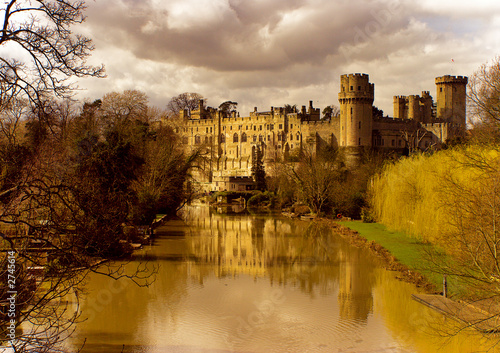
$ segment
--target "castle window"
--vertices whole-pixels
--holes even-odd
[[[255,132],[257,127],[257,126],[255,124],[254,129]]]
[[[293,129],[293,124],[290,124],[290,129]]]
[[[279,124],[279,129],[282,129],[282,124]]]
[[[210,128],[206,127],[206,133],[208,133],[209,129]]]
[[[246,133],[243,133],[241,137],[241,142],[247,142],[247,137]]]
[[[207,145],[208,141],[208,136],[205,136],[205,142]]]
[[[358,86],[358,91],[362,90],[361,89],[361,86]]]
[[[297,132],[296,137],[297,141],[301,140],[300,139],[300,134],[298,133]]]
[[[230,126],[230,130],[232,130],[232,126]]]
[[[345,92],[345,88],[346,87],[342,86],[342,92]]]
[[[259,141],[262,142],[263,140],[263,136],[261,135],[259,135]]]
[[[209,139],[209,143],[212,144],[212,136],[210,136]]]
[[[289,145],[291,146],[291,149],[293,149],[293,144]]]
[[[281,141],[281,134],[278,134],[278,141]]]
[[[293,140],[293,134],[290,134],[290,140]]]
[[[270,141],[271,140],[270,135],[266,136],[268,137],[267,140]]]
[[[212,133],[212,127],[210,127],[210,133]]]
[[[256,142],[257,140],[257,136],[255,135],[253,135],[253,142]]]
[[[274,128],[274,124],[270,124],[270,129],[273,130]]]
[[[359,123],[359,129],[361,129],[361,120]]]
[[[262,130],[262,125],[260,125],[259,128],[259,130]]]
[[[441,86],[440,88],[440,92],[443,92],[443,88]]]
[[[195,144],[200,144],[201,142],[201,137],[198,135],[196,135],[195,138]]]
[[[225,136],[222,132],[222,134],[220,134],[220,141],[221,143],[225,143]]]
[[[361,138],[359,138],[358,143],[358,145],[361,145]]]
[[[350,85],[350,90],[353,91],[354,90],[352,85],[351,87]]]
[[[236,132],[233,136],[233,143],[238,142],[238,135]]]

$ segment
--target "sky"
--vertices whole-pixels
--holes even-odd
[[[207,105],[217,107],[224,101],[236,101],[241,116],[247,116],[256,106],[260,112],[285,104],[308,105],[311,100],[314,106],[322,109],[331,104],[338,105],[340,75],[350,73],[367,73],[375,87],[375,104],[391,117],[393,96],[416,94],[429,90],[435,98],[435,77],[449,74],[468,76],[500,53],[500,1],[496,0],[410,0],[137,0],[88,0],[87,19],[77,30],[93,39],[95,47],[89,63],[106,65],[107,78],[101,79],[80,79],[80,98],[93,100],[113,91],[120,92],[130,89],[140,90],[147,94],[152,105],[164,108],[172,97],[184,92],[199,92],[207,101]]]

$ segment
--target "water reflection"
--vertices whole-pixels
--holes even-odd
[[[325,228],[312,223],[267,216],[239,215],[222,215],[202,207],[188,209],[181,220],[171,221],[159,230],[155,243],[139,252],[131,266],[135,266],[139,260],[149,260],[160,266],[156,281],[148,288],[140,288],[128,282],[117,284],[105,278],[93,277],[88,285],[89,295],[83,307],[82,316],[88,319],[79,326],[73,344],[79,345],[87,338],[83,352],[184,352],[453,352],[464,352],[451,344],[443,348],[443,339],[437,341],[420,330],[429,319],[444,325],[442,318],[409,298],[417,288],[395,280],[393,274],[380,268],[374,258],[364,250],[354,248]],[[474,336],[471,341],[478,347],[478,338]]]

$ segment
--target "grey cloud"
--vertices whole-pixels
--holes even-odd
[[[304,0],[284,1],[251,1],[231,0],[226,11],[222,13],[218,22],[203,22],[203,9],[192,9],[200,13],[200,22],[185,28],[170,28],[166,19],[168,14],[167,10],[157,9],[153,7],[151,2],[121,2],[114,0],[115,6],[111,7],[109,2],[97,3],[89,8],[89,25],[95,28],[94,32],[104,34],[102,40],[109,45],[115,45],[129,48],[138,58],[207,68],[223,72],[234,71],[256,71],[283,70],[297,63],[321,64],[329,57],[338,53],[338,48],[344,43],[356,43],[356,28],[363,32],[367,23],[377,23],[377,17],[382,18],[386,23],[378,26],[378,32],[383,33],[396,30],[407,24],[398,17],[394,16],[385,21],[385,10],[371,2],[357,1],[358,6],[345,2],[332,2],[328,0],[311,3]],[[293,22],[286,22],[291,15]]]
[[[476,40],[483,32],[473,33],[479,26],[468,26],[465,34],[455,31],[458,20],[448,18],[449,25],[438,27],[436,22],[443,15],[440,10],[433,14],[431,5],[424,8],[410,2],[353,0],[349,1],[313,0],[213,0],[220,12],[215,15],[202,6],[194,7],[183,25],[182,18],[172,18],[168,1],[154,0],[108,0],[89,2],[87,29],[96,44],[96,57],[104,61],[108,68],[109,77],[106,83],[94,86],[100,93],[106,84],[107,90],[144,89],[157,105],[164,106],[169,98],[185,91],[198,92],[206,96],[212,106],[229,99],[238,101],[240,111],[245,115],[255,104],[264,110],[274,104],[306,104],[310,98],[336,104],[337,88],[331,85],[342,73],[367,72],[376,85],[376,95],[383,97],[382,108],[390,109],[392,94],[419,93],[419,89],[403,92],[408,86],[431,90],[434,76],[445,74],[452,56],[458,62],[467,60],[467,64],[453,73],[466,75],[490,57],[482,49],[484,42]],[[430,81],[431,85],[418,85],[424,79]],[[156,72],[145,70],[152,67]]]

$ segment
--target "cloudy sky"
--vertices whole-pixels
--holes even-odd
[[[86,23],[80,30],[92,38],[96,47],[90,62],[106,64],[107,78],[80,80],[81,96],[91,99],[100,98],[107,92],[134,89],[145,91],[153,105],[165,107],[170,98],[184,92],[198,92],[207,99],[208,105],[216,107],[226,100],[238,101],[240,114],[245,117],[256,105],[261,112],[285,104],[307,105],[310,99],[321,109],[330,104],[338,104],[339,76],[345,73],[367,73],[375,87],[375,104],[392,117],[392,96],[418,94],[427,89],[435,96],[434,78],[445,74],[470,75],[482,64],[500,54],[500,0],[422,0],[418,1],[402,0],[103,0],[89,0]]]

